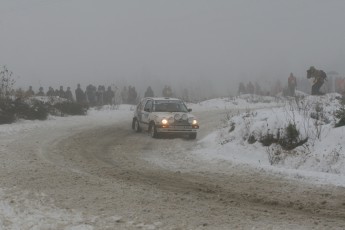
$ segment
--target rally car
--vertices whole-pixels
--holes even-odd
[[[156,138],[163,133],[169,133],[182,134],[186,135],[191,139],[196,139],[199,126],[198,122],[195,116],[190,113],[192,110],[187,108],[185,104],[182,100],[175,98],[150,97],[148,98],[143,98],[137,106],[134,112],[132,123],[132,127],[136,132],[147,131],[150,133],[151,137]]]

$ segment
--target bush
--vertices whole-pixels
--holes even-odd
[[[306,143],[308,140],[308,138],[302,139],[300,139],[300,134],[295,124],[289,123],[287,127],[284,130],[284,131],[283,135],[281,135],[279,130],[278,129],[277,136],[278,137],[274,137],[274,135],[268,132],[267,133],[266,135],[261,136],[260,140],[259,141],[262,145],[267,147],[270,146],[275,143],[279,145],[285,150],[291,150]]]
[[[37,101],[33,102],[31,105],[19,99],[12,101],[11,99],[7,98],[8,99],[4,99],[0,100],[0,124],[8,124],[13,123],[16,119],[35,120],[43,120],[47,119],[48,114],[48,110],[46,105],[44,103]]]
[[[65,115],[86,115],[88,107],[84,105],[82,105],[78,103],[66,101],[67,102],[63,102],[55,104],[53,107],[54,108],[60,112],[62,116]]]
[[[269,133],[268,133],[265,135],[261,136],[260,140],[258,141],[264,146],[269,146],[274,143],[277,143],[278,142],[277,138],[275,138],[273,134]]]
[[[10,112],[4,111],[0,111],[0,125],[3,124],[10,124],[14,122],[15,120],[16,119],[14,114]]]
[[[345,96],[343,95],[340,97],[336,97],[336,99],[338,99],[341,105],[345,105]]]
[[[299,136],[299,131],[297,129],[295,124],[289,123],[287,127],[285,129],[285,138],[290,142],[294,142],[298,140]]]
[[[255,134],[251,134],[248,139],[249,140],[247,140],[249,144],[253,144],[257,141],[254,135]]]
[[[13,73],[9,70],[8,70],[6,66],[1,66],[0,69],[0,100],[2,100],[10,97],[15,81],[13,78]]]
[[[88,107],[87,105],[82,105],[77,103],[65,101],[54,104],[50,102],[46,102],[34,99],[32,100],[25,100],[25,101],[18,97],[15,101],[9,98],[0,98],[0,124],[9,124],[14,122],[18,119],[33,120],[46,120],[49,114],[62,116],[67,115],[86,115]]]
[[[1,99],[0,100],[0,124],[9,124],[14,122],[16,118],[15,119],[14,106],[13,101],[7,98],[3,98]]]
[[[15,103],[15,111],[17,118],[21,119],[30,120],[46,120],[48,116],[48,105],[44,104],[43,102],[37,101],[33,101],[31,105],[26,103],[21,100],[16,100]]]
[[[306,143],[308,140],[308,138],[307,138],[300,140],[300,134],[298,129],[297,129],[295,124],[289,123],[287,127],[285,129],[285,135],[281,138],[280,139],[278,143],[279,143],[281,147],[285,150],[291,150]]]
[[[335,117],[338,119],[340,120],[335,124],[335,127],[338,127],[345,126],[345,108],[343,107],[339,109],[335,112]]]

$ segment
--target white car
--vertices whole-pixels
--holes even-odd
[[[196,117],[190,114],[191,110],[187,108],[185,104],[182,100],[175,98],[158,98],[143,98],[137,106],[133,118],[132,123],[132,127],[136,132],[140,132],[143,130],[148,131],[153,138],[157,137],[162,133],[169,133],[184,134],[188,135],[190,139],[195,139],[197,136],[197,130],[199,129],[199,125]]]

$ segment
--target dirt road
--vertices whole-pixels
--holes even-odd
[[[198,146],[197,140],[190,140],[172,137],[153,139],[144,133],[134,133],[130,128],[130,117],[128,121],[120,120],[107,123],[92,123],[66,124],[59,127],[49,126],[10,137],[1,140],[1,145],[5,146],[6,151],[1,152],[1,166],[0,171],[1,187],[7,189],[8,193],[20,195],[25,191],[26,199],[39,202],[42,206],[53,207],[66,213],[81,213],[77,221],[68,219],[59,222],[57,228],[66,229],[75,226],[83,226],[87,229],[345,229],[345,189],[340,187],[303,184],[276,176],[269,175],[261,171],[227,163],[215,166],[191,156],[189,152]],[[198,140],[214,129],[224,115],[214,112],[198,112],[201,128]],[[14,200],[12,204],[18,208],[26,206]],[[2,220],[9,229],[14,225],[10,221]],[[49,217],[42,215],[42,219]]]

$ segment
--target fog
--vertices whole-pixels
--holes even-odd
[[[158,95],[164,85],[170,85],[177,91],[186,88],[196,90],[207,97],[236,94],[239,82],[259,81],[264,89],[277,79],[281,79],[284,84],[291,72],[301,78],[305,78],[307,69],[311,66],[327,71],[335,71],[345,76],[345,30],[343,24],[345,20],[345,1],[341,0],[176,0],[167,1],[159,0],[57,0],[0,0],[0,65],[5,65],[15,74],[18,87],[27,87],[31,85],[37,90],[39,86],[48,87],[71,86],[72,90],[79,83],[85,88],[87,84],[119,86],[134,85],[141,94],[150,84]]]

